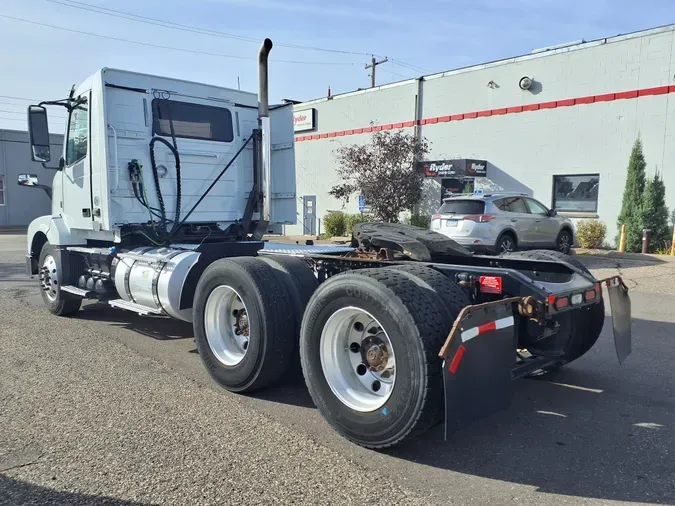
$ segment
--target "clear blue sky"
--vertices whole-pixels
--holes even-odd
[[[312,0],[75,0],[0,0],[0,15],[118,38],[197,51],[238,56],[242,58],[203,55],[150,47],[61,30],[0,17],[0,95],[41,100],[63,98],[71,87],[102,67],[109,66],[234,87],[239,75],[242,89],[256,91],[256,42],[167,28],[85,10],[98,7],[258,40],[268,36],[277,43],[325,48],[355,53],[345,54],[276,46],[272,54],[271,97],[274,102],[284,98],[303,100],[324,96],[329,86],[334,94],[370,85],[365,67],[371,52],[394,60],[378,67],[378,84],[526,53],[533,49],[583,39],[588,40],[675,22],[674,0],[347,0],[329,3]],[[27,100],[0,98],[0,128],[25,129],[24,110]],[[60,130],[59,118],[53,118],[52,131]]]

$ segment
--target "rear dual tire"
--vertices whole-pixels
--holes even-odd
[[[423,267],[413,271],[392,267],[353,271],[335,276],[323,283],[313,295],[305,312],[301,329],[300,348],[302,366],[309,392],[320,413],[337,432],[355,443],[370,448],[386,448],[423,433],[442,418],[443,399],[442,362],[437,355],[461,307],[468,303],[459,287],[439,273]],[[378,396],[383,380],[379,375],[386,371],[391,373],[386,379],[391,383],[386,396]],[[347,311],[339,323],[334,320]],[[369,333],[369,324],[375,329]]]
[[[604,298],[597,303],[589,306],[565,313],[554,319],[560,324],[560,329],[556,334],[548,339],[555,339],[554,343],[564,344],[565,354],[561,356],[558,364],[547,369],[554,370],[581,357],[591,349],[597,341],[603,328],[605,316]],[[540,260],[544,260],[566,262],[592,277],[591,273],[582,263],[571,256],[558,251],[540,250],[533,250],[515,253],[510,256]],[[537,336],[527,335],[526,339],[534,340]],[[527,327],[524,328],[527,333]]]
[[[199,281],[193,305],[193,329],[199,354],[208,372],[217,383],[228,390],[240,393],[251,392],[265,387],[276,381],[290,368],[299,371],[298,344],[300,325],[304,309],[318,283],[310,267],[302,259],[281,256],[268,258],[254,257],[241,257],[218,260],[207,267]]]

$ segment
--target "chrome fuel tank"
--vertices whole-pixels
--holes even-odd
[[[180,310],[180,300],[184,284],[189,271],[199,258],[200,254],[196,252],[172,248],[159,248],[141,247],[128,252],[124,252],[117,255],[118,260],[114,268],[114,280],[117,291],[122,299],[131,302],[144,306],[158,309],[169,316],[186,321],[192,321],[192,308]]]

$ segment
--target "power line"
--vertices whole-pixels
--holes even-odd
[[[259,44],[260,40],[255,38],[188,25],[172,22],[113,9],[97,6],[74,0],[44,0],[52,3],[115,17],[132,20],[158,26],[207,35],[244,41]],[[330,53],[354,55],[361,56],[370,54],[363,52],[358,52],[295,44],[274,42],[277,46],[297,49],[317,51]]]
[[[27,114],[27,110],[21,111],[12,111],[0,110],[0,112],[15,114]],[[5,102],[0,102],[0,104],[8,105],[13,106],[24,107],[25,109],[25,106],[21,104],[13,104]],[[67,116],[51,112],[49,116],[53,115],[55,117],[64,118]]]
[[[18,121],[27,122],[27,118],[11,118],[0,116],[0,120],[5,121]],[[61,124],[65,124],[65,121],[61,121],[57,120],[55,121],[50,119],[49,121],[54,123]]]
[[[111,40],[167,50],[171,50],[188,53],[245,60],[255,60],[257,58],[208,52],[155,44],[104,35],[52,25],[6,15],[0,13],[0,17],[17,21],[79,34],[92,36]],[[356,63],[340,62],[321,62],[305,61],[283,60],[271,60],[272,63],[303,64],[312,65],[356,65]]]
[[[390,59],[391,61],[398,65],[411,70],[428,74],[433,72],[431,70],[404,62],[391,58]]]
[[[0,95],[0,98],[11,99],[16,100],[20,100],[34,102],[39,101],[36,99],[32,99],[23,97],[19,97],[9,96]]]
[[[205,28],[168,21],[156,18],[98,6],[75,0],[44,0],[52,3],[118,18],[131,20],[157,26],[205,35],[231,39],[258,44],[260,39]],[[328,48],[280,42],[275,42],[276,46],[303,50],[324,52],[329,53],[361,56],[371,54],[364,52],[358,52]],[[404,62],[400,62],[402,65],[424,73],[432,72]]]

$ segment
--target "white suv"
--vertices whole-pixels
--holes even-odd
[[[537,249],[546,248],[555,249],[567,254],[573,245],[574,237],[572,222],[568,219],[557,215],[556,210],[550,210],[536,200],[524,194],[516,193],[488,193],[482,195],[462,194],[444,199],[443,203],[436,214],[432,216],[430,230],[447,236],[468,249],[498,253],[510,252],[519,249]]]

